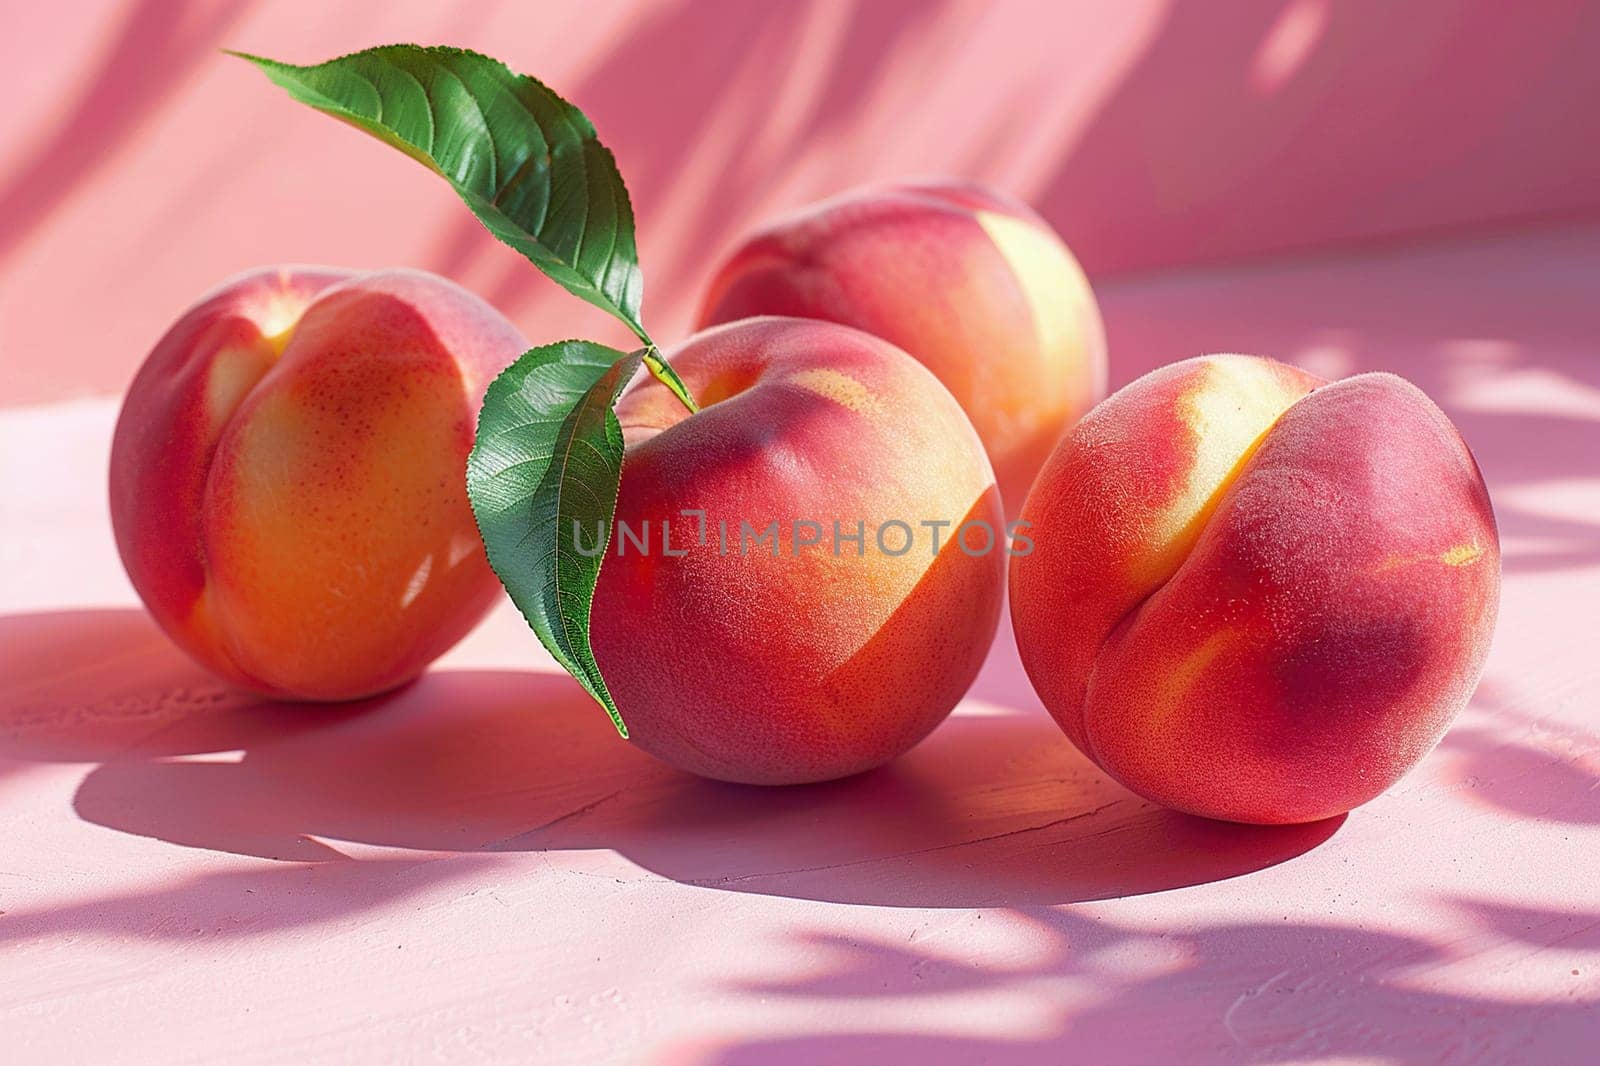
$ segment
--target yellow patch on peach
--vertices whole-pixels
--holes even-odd
[[[1472,565],[1482,558],[1485,552],[1482,546],[1475,542],[1456,544],[1443,552],[1406,555],[1391,555],[1384,559],[1376,571],[1381,573],[1397,569],[1411,564],[1437,562],[1452,567],[1460,568]]]
[[[257,384],[271,366],[276,354],[264,346],[248,347],[231,347],[218,352],[207,371],[204,406],[208,427],[207,440],[214,441],[250,390]]]
[[[1000,252],[1026,296],[1042,351],[1077,350],[1078,358],[1083,358],[1083,323],[1098,320],[1090,285],[1079,264],[1056,235],[1030,220],[994,211],[977,211],[976,220]],[[1102,380],[1095,385],[1096,392],[1104,386]]]
[[[882,410],[882,406],[875,394],[858,380],[840,371],[830,368],[809,368],[789,376],[788,380],[796,385],[859,414],[876,414]]]
[[[1234,630],[1222,629],[1211,634],[1164,672],[1157,675],[1155,690],[1148,704],[1147,718],[1152,725],[1157,726],[1173,722],[1179,714],[1183,702],[1191,693],[1207,669],[1229,648],[1237,642],[1239,636]]]
[[[1278,378],[1270,366],[1248,357],[1226,355],[1210,357],[1199,380],[1179,398],[1180,418],[1190,433],[1193,458],[1183,489],[1158,515],[1148,537],[1153,550],[1135,556],[1130,563],[1131,576],[1138,585],[1157,584],[1171,575],[1191,549],[1218,502],[1281,415],[1304,394],[1304,390]]]

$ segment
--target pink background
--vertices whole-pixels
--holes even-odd
[[[0,91],[7,103],[0,167],[0,401],[17,403],[119,391],[170,319],[222,277],[259,264],[412,265],[444,273],[479,291],[515,319],[534,343],[576,334],[621,339],[608,321],[557,292],[524,261],[493,242],[430,173],[325,117],[294,105],[223,46],[303,63],[398,39],[479,48],[540,76],[588,112],[619,159],[640,217],[648,322],[661,339],[680,337],[717,254],[761,217],[874,178],[936,172],[985,180],[1030,200],[1063,232],[1094,278],[1466,227],[1479,228],[1600,213],[1600,6],[1580,0],[1410,0],[1058,3],[858,2],[342,3],[75,3],[9,4],[0,38]]]
[[[816,3],[338,4],[177,5],[12,4],[0,24],[0,456],[0,1057],[9,1062],[634,1062],[662,1066],[1220,1062],[1592,1062],[1600,1036],[1600,660],[1594,649],[1600,578],[1600,5],[1563,2]],[[1385,796],[1343,818],[1287,830],[1223,825],[1159,810],[1110,783],[1068,745],[1035,699],[1004,629],[970,695],[929,739],[891,767],[839,783],[779,791],[724,786],[675,773],[620,742],[506,604],[419,683],[389,698],[331,711],[261,705],[224,689],[177,654],[139,608],[112,547],[103,481],[118,392],[180,308],[229,272],[277,260],[430,267],[487,294],[536,339],[618,333],[490,240],[434,177],[380,145],[291,103],[221,45],[305,61],[400,38],[476,46],[542,75],[592,114],[630,179],[642,224],[647,319],[663,338],[682,332],[713,257],[759,216],[871,178],[938,171],[988,180],[1032,200],[1064,231],[1093,274],[1110,336],[1113,384],[1200,350],[1269,353],[1330,377],[1383,368],[1405,374],[1437,400],[1474,448],[1495,502],[1505,553],[1503,613],[1482,686],[1440,748]]]

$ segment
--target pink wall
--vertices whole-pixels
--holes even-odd
[[[536,342],[579,333],[621,342],[616,327],[555,290],[517,256],[495,245],[432,175],[382,146],[292,103],[221,46],[307,62],[394,39],[458,44],[490,52],[542,77],[589,112],[618,156],[641,218],[647,318],[662,339],[682,334],[712,257],[757,218],[871,178],[940,171],[989,181],[1030,199],[1063,231],[1096,277],[1423,231],[1600,212],[1600,6],[1576,0],[1413,0],[1063,3],[727,2],[443,5],[427,2],[173,4],[148,1],[13,5],[0,28],[0,92],[8,103],[0,153],[0,404],[119,391],[162,329],[189,301],[229,273],[272,261],[421,266],[452,276],[497,302]]]

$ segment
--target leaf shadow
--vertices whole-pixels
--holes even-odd
[[[185,878],[170,879],[155,887],[60,905],[9,909],[0,925],[0,944],[19,944],[36,940],[87,935],[118,938],[130,936],[191,946],[198,940],[262,937],[279,930],[326,926],[355,915],[377,912],[401,900],[412,899],[449,884],[467,886],[482,879],[491,858],[474,854],[445,860],[388,856],[347,863],[300,863],[207,872]]]
[[[1591,989],[1532,1001],[1417,979],[1454,961],[1460,946],[1414,933],[1355,928],[1322,921],[1232,922],[1153,929],[1067,909],[1032,908],[993,913],[1000,922],[1022,926],[1034,945],[1021,960],[986,964],[929,946],[803,930],[795,935],[798,947],[819,964],[797,977],[749,978],[724,986],[736,996],[806,1003],[816,1010],[841,1001],[894,1002],[958,994],[993,1004],[996,996],[1062,987],[1039,1030],[1016,1038],[882,1030],[832,1032],[722,1043],[695,1060],[718,1066],[781,1066],[840,1061],[913,1061],[926,1064],[1042,1064],[1074,1059],[1110,1064],[1167,1061],[1364,1061],[1375,1055],[1386,1061],[1580,1061],[1593,1040],[1600,1001]],[[1449,901],[1477,950],[1524,955],[1525,945],[1594,948],[1600,911],[1505,907],[1462,899]],[[952,1030],[968,1029],[972,1016],[951,1016]]]
[[[97,69],[83,80],[84,88],[46,142],[15,170],[15,175],[0,191],[0,262],[6,258],[47,221],[78,185],[93,176],[102,160],[112,157],[174,93],[179,92],[193,68],[211,57],[213,48],[252,5],[246,0],[231,0],[180,15],[160,0],[142,0],[130,7]]]
[[[1521,709],[1505,685],[1488,678],[1478,688],[1468,715],[1445,736],[1439,752],[1466,786],[1462,794],[1468,802],[1519,817],[1557,821],[1572,825],[1600,825],[1600,747],[1593,736],[1557,721],[1542,720]]]

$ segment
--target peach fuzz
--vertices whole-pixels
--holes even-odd
[[[115,430],[110,469],[111,510],[118,548],[133,584],[156,621],[194,660],[241,688],[284,699],[339,700],[367,696],[405,683],[469,631],[499,596],[499,585],[487,564],[465,494],[464,467],[487,382],[528,347],[518,331],[489,305],[443,278],[414,271],[362,273],[285,266],[233,278],[185,313],[158,343],[131,384]]]
[[[1490,502],[1475,461],[1451,423],[1420,390],[1392,374],[1363,374],[1330,384],[1273,360],[1233,355],[1196,358],[1154,371],[1102,402],[1069,433],[1042,472],[1023,510],[1036,550],[1012,563],[1010,591],[1014,628],[1025,669],[1046,706],[1078,748],[1133,791],[1170,807],[1214,818],[1257,823],[1301,823],[1342,813],[1382,793],[1431,749],[1472,693],[1488,648],[1498,605],[1500,548]]]
[[[975,678],[997,626],[1004,585],[1004,519],[982,445],[956,402],[928,371],[887,342],[854,329],[814,320],[757,317],[702,332],[667,354],[703,409],[691,416],[664,388],[646,378],[624,395],[616,409],[627,441],[613,542],[603,562],[591,617],[595,656],[637,745],[675,766],[705,776],[749,784],[816,782],[868,770],[904,752],[942,721]],[[877,537],[894,553],[908,540],[891,523],[947,523],[938,552],[930,529],[917,529],[913,546],[902,554],[880,552]],[[986,552],[981,527],[971,526],[963,549],[953,540],[958,526],[985,521],[1002,541]],[[776,520],[776,547],[742,538],[742,521],[758,534]],[[622,530],[644,531],[648,521],[649,554],[627,541]],[[865,533],[864,545],[834,538],[834,522],[843,534]],[[696,518],[681,515],[685,509],[705,511],[705,539]],[[661,551],[663,520],[670,529],[671,556]]]
[[[971,419],[990,457],[1008,513],[1018,512],[1030,484],[1062,433],[1104,393],[1106,369],[1105,335],[1094,295],[1079,265],[1051,227],[1025,205],[978,186],[948,181],[870,186],[775,221],[744,240],[715,274],[699,316],[702,326],[760,314],[794,315],[835,321],[877,334],[919,359],[951,391]]]

